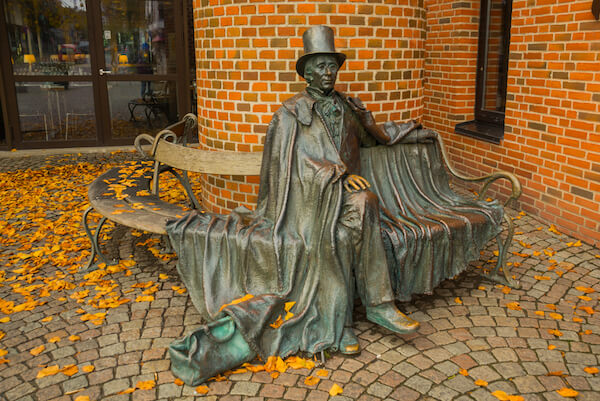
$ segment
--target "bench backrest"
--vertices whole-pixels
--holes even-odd
[[[175,168],[192,172],[205,173],[223,175],[259,175],[261,166],[262,156],[262,152],[240,152],[218,151],[210,151],[187,147],[174,143],[168,141],[162,138],[157,138],[158,142],[155,147],[154,155],[153,156],[155,160]]]

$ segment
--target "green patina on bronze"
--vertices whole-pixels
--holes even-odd
[[[477,259],[484,244],[500,234],[504,208],[499,203],[468,199],[451,191],[438,135],[413,123],[376,125],[372,116],[359,101],[333,90],[337,69],[344,59],[333,47],[333,37],[326,27],[314,27],[305,33],[305,55],[299,61],[298,72],[309,81],[309,89],[284,102],[274,116],[266,134],[257,207],[254,213],[240,207],[228,215],[193,212],[184,218],[167,224],[167,231],[179,259],[178,270],[200,315],[210,323],[170,346],[173,373],[189,384],[196,385],[216,374],[259,356],[264,360],[271,355],[286,357],[301,351],[313,354],[327,349],[351,353],[358,349],[358,342],[352,331],[352,311],[355,297],[361,297],[369,320],[398,333],[413,332],[419,325],[395,309],[394,300],[409,300],[414,293],[429,293],[442,281],[463,272],[469,261]],[[320,35],[330,35],[326,45],[307,46]],[[248,294],[255,297],[233,305],[223,306]],[[503,253],[494,275],[500,280],[511,280],[498,274]],[[286,320],[285,303],[294,303]],[[501,176],[484,178],[485,183]]]

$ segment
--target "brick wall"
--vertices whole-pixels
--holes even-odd
[[[476,69],[480,0],[453,1],[441,0],[382,2],[295,2],[196,0],[194,4],[195,43],[197,64],[198,106],[201,141],[208,150],[260,151],[267,124],[281,102],[303,88],[304,84],[294,71],[295,61],[301,53],[301,35],[309,25],[326,24],[335,28],[338,49],[348,54],[348,60],[339,75],[339,89],[361,97],[380,121],[422,118],[424,125],[441,133],[447,142],[453,166],[464,173],[474,176],[500,169],[515,173],[521,179],[524,190],[519,207],[591,243],[600,244],[600,22],[594,21],[590,11],[592,1],[525,0],[513,2],[510,56],[504,140],[498,145],[455,134],[455,124],[474,118]],[[244,204],[253,207],[258,187],[258,177],[205,177],[203,198],[209,209],[219,212]],[[502,199],[510,192],[506,183],[492,187],[492,193]]]
[[[304,88],[306,83],[295,73],[295,61],[302,53],[302,33],[311,25],[326,24],[336,31],[336,48],[349,56],[338,76],[338,89],[361,98],[380,122],[388,120],[402,121],[421,118],[423,103],[422,74],[424,62],[425,16],[423,0],[357,2],[317,1],[290,2],[269,0],[263,2],[222,0],[195,0],[194,5],[194,30],[197,66],[198,110],[201,143],[208,149],[235,151],[261,151],[265,132],[272,115],[280,106],[282,102]],[[203,200],[208,209],[218,212],[229,210],[241,204],[254,208],[258,186],[258,177],[225,177],[208,176],[203,183]]]
[[[448,143],[453,164],[460,170],[473,176],[499,169],[511,171],[521,179],[524,191],[520,204],[522,209],[558,226],[560,230],[577,236],[590,243],[600,245],[600,22],[595,21],[590,11],[592,1],[532,0],[514,0],[513,7],[504,140],[498,146],[455,134],[454,125],[473,118],[479,1],[426,1],[427,23],[426,56],[424,91],[425,95],[424,124],[441,132]],[[496,186],[494,191],[506,197],[507,186]]]

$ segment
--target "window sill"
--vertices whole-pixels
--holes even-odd
[[[496,144],[499,144],[504,135],[504,125],[497,125],[475,120],[458,123],[455,127],[455,132],[460,134],[478,139]]]

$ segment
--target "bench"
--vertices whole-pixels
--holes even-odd
[[[158,234],[166,234],[165,227],[168,220],[180,218],[191,209],[202,209],[194,194],[188,176],[189,172],[229,175],[233,174],[256,175],[260,172],[261,153],[240,154],[233,152],[214,152],[188,147],[192,135],[197,135],[197,120],[195,115],[187,114],[181,121],[166,128],[153,137],[144,133],[135,138],[135,147],[145,160],[128,162],[125,166],[112,168],[95,179],[88,187],[88,198],[91,205],[84,211],[82,222],[87,235],[92,244],[92,255],[83,270],[88,270],[93,266],[96,259],[107,264],[114,262],[102,253],[98,242],[101,230],[107,220],[132,228]],[[189,203],[189,207],[167,202],[160,199],[159,176],[166,172],[173,174],[183,186]],[[94,210],[102,216],[94,230],[88,225],[89,215]],[[143,141],[151,144],[151,152],[146,152],[143,147]]]
[[[401,143],[390,147],[382,146],[361,149],[363,176],[370,182],[375,193],[393,188],[397,193],[398,205],[382,205],[384,210],[401,210],[401,216],[394,220],[382,219],[382,233],[397,299],[405,301],[414,293],[429,293],[443,280],[454,277],[466,269],[469,261],[479,259],[479,252],[488,241],[495,238],[498,242],[497,264],[486,278],[513,287],[519,287],[504,261],[514,232],[512,220],[497,201],[486,200],[486,191],[493,182],[501,178],[509,180],[513,190],[505,204],[521,195],[521,185],[515,175],[505,172],[499,172],[477,178],[465,177],[454,170],[447,162],[448,158],[441,135],[423,129],[435,140],[421,143]],[[183,217],[190,209],[202,210],[193,193],[186,172],[226,175],[259,175],[262,153],[213,152],[188,147],[178,141],[179,136],[169,127],[153,137],[143,134],[136,138],[136,148],[150,160],[135,162],[120,168],[114,168],[101,175],[89,186],[88,195],[91,206],[84,213],[84,226],[93,246],[91,259],[86,268],[91,266],[96,255],[107,264],[107,259],[100,251],[98,240],[99,233],[106,219],[132,228],[159,234],[165,234],[166,221]],[[159,197],[158,176],[167,171],[173,173],[182,182],[190,202],[189,208],[162,201]],[[484,184],[476,200],[458,194],[451,190],[447,173],[464,182],[478,182]],[[395,183],[379,183],[373,172],[390,165],[403,169]],[[495,214],[495,221],[504,220],[507,226],[504,238],[499,234],[500,222],[493,230],[485,228],[486,220],[480,216]],[[412,278],[411,267],[419,263],[430,263],[429,277]],[[93,209],[102,215],[95,232],[91,232],[87,224],[87,216]],[[449,268],[438,266],[433,260],[456,260]],[[179,124],[188,120],[188,126],[196,127],[195,115],[188,115]],[[406,260],[407,249],[401,249],[398,244],[411,245],[412,259]],[[478,237],[460,237],[467,227]],[[150,152],[143,151],[141,145],[144,140],[152,144]],[[431,249],[439,238],[448,245]],[[400,228],[404,233],[404,243],[397,240]],[[442,236],[451,236],[445,241]],[[438,259],[431,257],[435,252]]]

